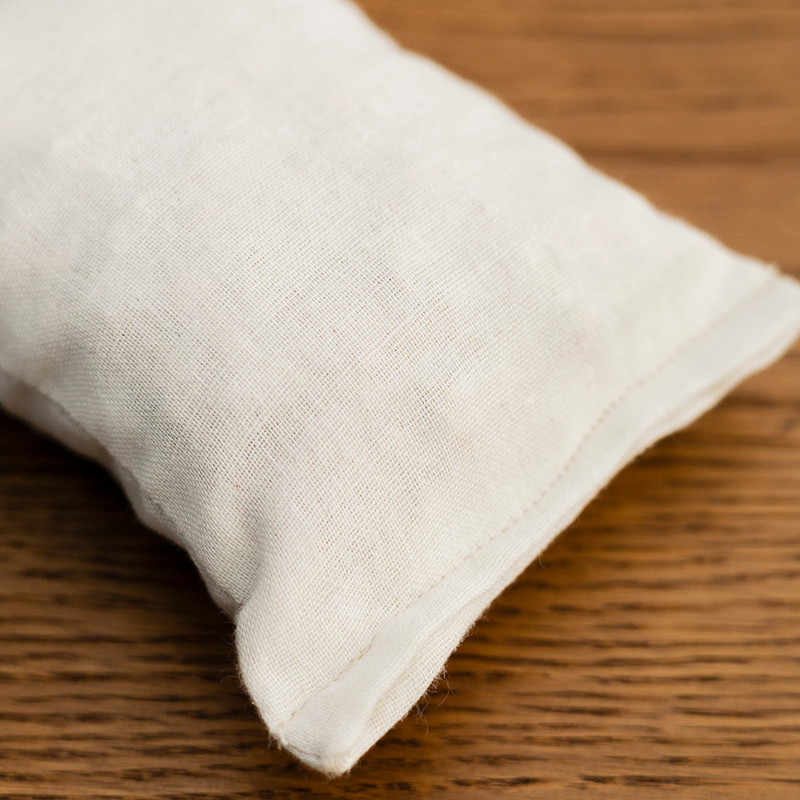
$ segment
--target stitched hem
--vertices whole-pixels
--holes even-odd
[[[304,716],[317,717],[324,697],[355,672],[365,672],[360,667],[389,629],[460,571],[465,570],[509,532],[516,531],[572,471],[576,462],[584,463],[584,454],[619,412],[666,374],[690,372],[687,388],[674,379],[665,402],[659,395],[648,403],[656,409],[644,408],[629,424],[631,440],[610,466],[603,463],[592,465],[589,453],[590,480],[583,479],[574,503],[541,531],[511,566],[495,564],[492,586],[455,609],[454,617],[469,607],[468,620],[459,635],[450,635],[451,645],[419,691],[420,695],[482,610],[582,509],[608,480],[642,449],[669,432],[687,424],[712,405],[737,382],[775,359],[794,339],[800,326],[800,291],[793,282],[773,273],[752,291],[671,352],[658,366],[627,387],[597,418],[551,483],[506,525],[483,542],[398,613],[384,621],[368,646],[361,650],[335,678],[313,694],[289,716],[269,728],[281,744],[302,757],[308,763],[331,775],[346,771],[364,751],[406,712],[381,716],[392,721],[373,730],[359,745],[352,741],[348,747],[338,747],[333,751],[305,745],[303,739],[318,737],[300,731]],[[410,637],[417,642],[410,654],[401,649],[399,640],[392,645],[398,652],[398,660],[411,669],[417,653],[421,652],[439,629],[433,629],[424,635]],[[722,368],[710,363],[708,380],[690,374],[712,356],[722,363]],[[349,738],[343,729],[338,731],[339,743],[360,733],[351,729]],[[708,353],[700,352],[710,339],[721,338]],[[383,695],[368,691],[376,707]],[[384,685],[384,694],[392,689],[392,681],[377,681]],[[439,628],[447,628],[452,619],[443,619]],[[370,720],[362,716],[362,734]],[[353,728],[345,723],[339,728]],[[362,709],[368,715],[373,709]]]

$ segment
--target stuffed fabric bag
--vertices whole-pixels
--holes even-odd
[[[393,43],[346,0],[71,0],[4,0],[0,16],[0,404],[112,470],[144,522],[188,550],[218,605],[234,619],[242,680],[272,736],[302,761],[331,775],[345,771],[417,701],[481,612],[628,461],[655,440],[695,419],[741,379],[777,358],[800,331],[800,291],[793,281],[651,207],[642,197],[591,169],[567,147],[521,120],[492,96]]]

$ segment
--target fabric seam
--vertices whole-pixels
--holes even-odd
[[[668,366],[683,352],[708,336],[718,327],[768,288],[779,282],[782,277],[770,267],[771,273],[760,285],[740,299],[715,318],[704,328],[680,344],[656,367],[630,384],[613,400],[603,410],[589,427],[572,453],[550,483],[511,520],[497,532],[482,542],[403,608],[384,621],[367,646],[354,656],[337,676],[316,691],[285,719],[274,726],[273,731],[277,733],[284,728],[314,699],[345,677],[352,668],[370,652],[381,632],[387,624],[405,613],[437,586],[455,572],[485,547],[513,528],[536,507],[549,492],[553,490],[566,474],[580,453],[611,412],[630,394],[642,388]],[[311,754],[292,745],[292,751]]]

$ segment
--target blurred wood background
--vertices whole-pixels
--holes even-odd
[[[136,522],[120,492],[104,472],[0,413],[0,798],[324,798],[408,796],[574,798],[798,798],[800,788],[800,346],[787,359],[745,383],[697,424],[657,445],[621,474],[568,531],[497,601],[448,665],[449,678],[420,710],[395,727],[348,777],[327,782],[268,745],[267,736],[236,681],[229,622],[215,609],[187,557]],[[499,95],[527,118],[567,141],[596,166],[647,194],[659,205],[713,233],[736,249],[773,261],[800,278],[800,3],[796,0],[360,0],[364,10],[405,45],[432,57]]]

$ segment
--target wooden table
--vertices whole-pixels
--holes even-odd
[[[0,422],[0,797],[323,798],[410,796],[572,798],[799,798],[800,779],[800,347],[779,364],[749,381],[693,427],[659,444],[622,473],[579,519],[495,604],[449,663],[447,680],[422,708],[393,729],[348,777],[326,782],[273,747],[237,684],[230,625],[214,607],[185,555],[137,523],[118,489],[103,472],[3,414]],[[526,117],[566,140],[595,165],[646,193],[658,204],[717,235],[735,248],[775,262],[800,277],[800,1],[782,0],[361,0],[364,8],[403,43],[431,56],[500,95]]]

